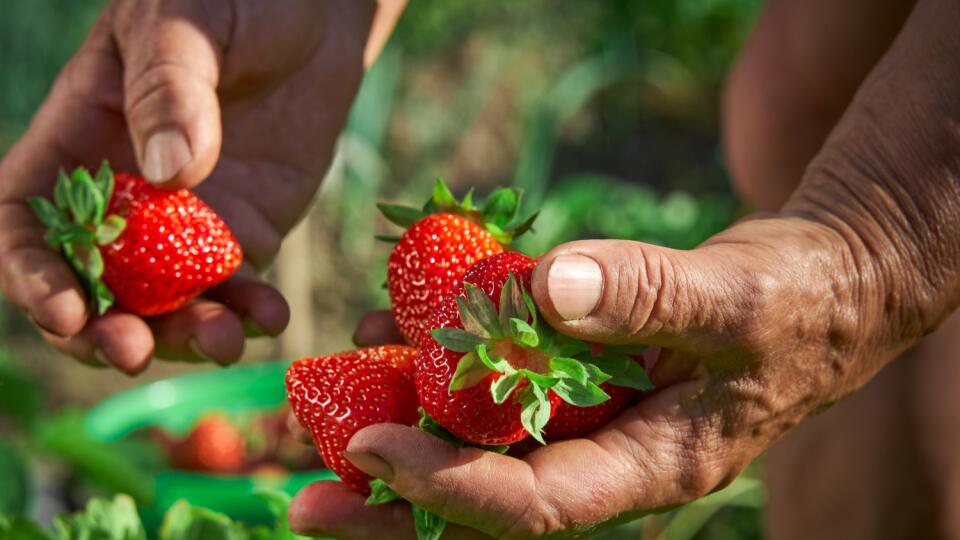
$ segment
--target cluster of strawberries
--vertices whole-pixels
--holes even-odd
[[[651,386],[635,348],[600,346],[560,335],[542,320],[528,292],[535,259],[508,249],[510,241],[530,228],[534,218],[518,219],[521,195],[517,189],[497,188],[480,208],[472,203],[472,193],[459,202],[439,180],[430,201],[421,209],[381,205],[385,217],[406,228],[388,259],[387,283],[394,320],[409,345],[380,346],[295,361],[287,372],[288,398],[300,423],[310,431],[326,463],[350,488],[368,495],[371,479],[341,456],[350,438],[364,426],[386,422],[415,425],[460,443],[499,450],[532,437],[541,444],[586,435],[609,421]]]
[[[520,220],[520,191],[508,188],[497,189],[479,207],[473,203],[472,192],[459,202],[440,180],[423,208],[381,205],[384,216],[406,229],[388,258],[387,281],[394,319],[408,344],[375,347],[294,361],[286,375],[288,399],[298,420],[310,432],[325,463],[354,491],[372,495],[371,502],[385,502],[397,497],[388,487],[364,474],[342,456],[348,442],[357,431],[369,425],[386,422],[413,425],[457,443],[501,451],[530,437],[541,444],[586,435],[609,421],[652,385],[641,365],[638,348],[599,346],[561,335],[544,322],[528,292],[536,260],[507,248],[512,240],[530,229],[535,215]],[[113,173],[106,164],[94,176],[81,167],[69,175],[62,172],[52,200],[32,198],[28,203],[47,228],[47,241],[64,255],[88,289],[93,304],[101,315],[112,306],[147,317],[171,312],[236,272],[243,258],[237,240],[216,213],[188,191],[161,191],[135,175]],[[442,520],[417,508],[414,514],[423,538],[436,538],[442,530]]]

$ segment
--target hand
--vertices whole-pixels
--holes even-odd
[[[367,45],[376,5],[371,1],[327,1],[286,0],[270,2],[115,0],[103,11],[85,42],[63,70],[28,131],[0,164],[0,290],[41,328],[44,337],[60,350],[90,364],[107,364],[131,374],[144,370],[154,353],[169,359],[231,363],[241,357],[245,335],[279,334],[287,325],[289,310],[281,295],[257,276],[279,249],[283,236],[302,217],[331,159],[332,151],[363,72],[365,51],[370,60],[397,16],[395,8]],[[118,171],[140,169],[146,178],[166,188],[192,188],[226,220],[241,242],[247,264],[235,277],[175,313],[146,320],[114,309],[101,317],[91,316],[85,295],[68,266],[44,242],[42,228],[23,201],[28,195],[50,195],[58,168],[95,167],[106,157]]]
[[[583,241],[560,246],[544,256],[533,275],[533,294],[545,318],[561,332],[602,343],[647,343],[665,347],[650,374],[659,389],[590,437],[549,445],[519,459],[470,448],[459,449],[409,427],[385,424],[367,427],[352,438],[345,455],[359,468],[385,481],[404,498],[451,521],[447,538],[573,535],[688,502],[724,486],[790,427],[858,388],[895,355],[937,326],[960,302],[960,234],[951,225],[960,215],[955,149],[960,107],[941,90],[960,81],[960,41],[947,22],[960,15],[955,2],[922,1],[889,54],[865,84],[788,204],[778,214],[754,215],[688,253],[625,241]],[[328,481],[303,489],[290,509],[291,523],[296,530],[348,538],[413,537],[412,519],[403,503],[365,508],[362,497]]]

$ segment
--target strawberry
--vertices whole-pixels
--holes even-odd
[[[49,244],[63,253],[87,288],[96,311],[102,314],[113,305],[140,316],[154,316],[174,311],[209,288],[227,279],[241,264],[242,254],[238,243],[231,231],[212,209],[188,190],[169,191],[156,188],[140,177],[127,173],[114,174],[105,162],[94,178],[85,168],[78,168],[69,176],[62,170],[55,189],[54,202],[37,196],[27,201],[48,230],[46,237]]]
[[[184,440],[174,443],[171,452],[171,465],[179,469],[227,474],[240,472],[246,465],[247,458],[245,438],[239,428],[221,414],[208,414],[197,421],[189,434]]]
[[[593,407],[610,398],[599,386],[608,381],[617,385],[637,388],[649,384],[641,367],[618,351],[605,351],[594,358],[589,344],[559,334],[540,320],[533,301],[527,293],[535,260],[516,252],[505,252],[480,261],[467,271],[459,287],[439,305],[432,320],[431,333],[422,342],[416,365],[416,386],[423,410],[440,426],[467,443],[483,445],[510,445],[530,435],[543,444],[543,431],[562,400],[578,407]]]
[[[392,222],[408,228],[397,242],[388,259],[387,286],[396,323],[407,341],[416,347],[427,333],[430,318],[439,301],[458,285],[465,271],[476,262],[504,250],[503,246],[530,228],[536,214],[525,220],[516,220],[520,202],[520,190],[502,188],[493,192],[481,209],[472,204],[472,194],[468,194],[463,202],[457,201],[441,180],[435,184],[432,198],[422,210],[392,205],[379,205],[382,212]]]
[[[388,345],[298,360],[291,365],[286,374],[287,395],[297,419],[312,435],[317,448],[327,465],[351,489],[364,494],[370,494],[370,477],[352,465],[342,454],[352,436],[361,429],[372,424],[389,422],[412,425],[419,420],[417,396],[413,383],[412,365],[418,351],[406,346]]]

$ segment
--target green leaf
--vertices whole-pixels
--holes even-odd
[[[0,478],[4,484],[0,492],[0,514],[21,514],[27,511],[27,507],[33,496],[33,485],[31,481],[27,462],[22,452],[11,442],[0,438]],[[0,393],[10,391],[2,387],[2,381],[0,381]]]
[[[485,339],[492,337],[488,331],[474,314],[467,298],[458,296],[455,299],[461,319],[461,323],[466,331],[475,335],[483,337]]]
[[[115,298],[113,294],[104,282],[99,280],[93,285],[92,298],[93,302],[99,315],[103,315],[115,303]]]
[[[536,440],[542,444],[546,444],[542,433],[543,429],[549,421],[551,413],[551,407],[545,390],[534,384],[528,386],[529,390],[521,400],[522,407],[521,414],[521,423],[530,435]]]
[[[180,500],[171,507],[165,516],[160,529],[159,540],[247,540],[249,536],[242,525],[235,523],[227,516],[208,509],[191,506],[186,500]]]
[[[371,494],[365,501],[365,506],[373,506],[388,503],[400,499],[400,495],[395,492],[386,482],[379,478],[375,478],[370,481]]]
[[[418,540],[439,540],[446,526],[447,522],[445,519],[433,513],[411,504],[411,508],[414,520],[415,528]]]
[[[477,356],[485,366],[494,371],[504,373],[508,370],[513,369],[505,359],[498,356],[491,357],[488,353],[486,344],[482,344],[477,347],[476,352]]]
[[[98,226],[102,221],[106,205],[103,195],[99,192],[88,172],[84,168],[79,168],[74,172],[71,190],[72,210],[75,222],[79,224],[85,224],[92,223]]]
[[[593,383],[599,385],[610,380],[612,376],[604,372],[594,365],[589,363],[583,363],[588,373],[588,380]]]
[[[536,385],[545,390],[550,388],[556,384],[559,378],[549,375],[545,375],[525,368],[518,371],[533,384]]]
[[[476,207],[475,207],[473,202],[474,188],[471,187],[465,195],[462,202],[460,204],[461,209],[466,212],[471,212],[476,211]]]
[[[71,199],[71,187],[72,181],[64,169],[60,168],[58,175],[58,180],[55,186],[54,193],[54,202],[58,208],[64,211],[68,211],[72,204]]]
[[[495,306],[492,301],[483,290],[471,283],[465,281],[463,284],[465,288],[467,300],[466,305],[468,312],[493,339],[499,339],[504,337],[503,332],[499,325],[499,316]],[[464,304],[457,302],[462,310]]]
[[[569,404],[580,407],[589,407],[597,405],[610,399],[610,396],[598,386],[592,382],[587,382],[583,383],[571,378],[562,378],[552,387],[552,391]]]
[[[488,233],[489,233],[500,243],[504,245],[511,244],[513,236],[494,223],[485,223],[484,226]]]
[[[509,225],[505,228],[505,232],[511,235],[511,237],[515,238],[531,230],[532,230],[534,223],[539,215],[539,211],[529,216],[525,219]]]
[[[52,417],[48,416],[39,421],[34,429],[33,442],[38,449],[63,461],[76,473],[97,486],[108,491],[129,494],[136,500],[144,504],[150,504],[154,497],[154,478],[129,457],[118,450],[116,445],[96,440],[88,435],[83,415],[76,411],[68,411]]]
[[[93,180],[95,186],[103,196],[108,204],[113,193],[114,185],[114,177],[113,172],[110,167],[108,161],[104,160],[101,165]]]
[[[528,347],[536,347],[539,343],[539,337],[537,333],[526,321],[516,318],[510,318],[510,324],[511,334],[515,343]]]
[[[571,358],[576,357],[584,353],[588,353],[591,349],[589,344],[581,340],[567,336],[563,334],[553,331],[553,340],[551,346],[547,352],[553,356],[562,357],[567,357]]]
[[[526,291],[522,291],[523,298],[527,308],[529,314],[532,319],[532,323],[535,327],[537,325],[538,317],[538,312],[534,301],[530,295]]]
[[[104,269],[104,261],[99,249],[95,247],[89,247],[76,252],[74,258],[80,272],[84,277],[92,281],[98,280],[102,277]]]
[[[455,209],[459,206],[458,202],[452,193],[443,181],[442,179],[438,178],[435,181],[432,193],[432,198],[431,200],[435,208],[439,210],[450,210]]]
[[[448,392],[450,392],[472,387],[479,383],[483,379],[493,372],[480,360],[475,352],[470,352],[462,357],[459,361],[455,372],[448,387]]]
[[[40,197],[29,197],[27,201],[33,212],[44,225],[46,227],[51,230],[66,225],[66,216],[46,198]]]
[[[430,331],[431,335],[439,344],[448,349],[457,352],[466,353],[474,351],[478,345],[487,342],[484,338],[458,328],[438,328]]]
[[[561,374],[566,377],[573,379],[583,385],[588,382],[589,375],[587,370],[583,363],[573,358],[565,357],[554,357],[549,360],[550,369],[557,375]]]
[[[511,318],[516,318],[526,321],[529,317],[529,313],[525,302],[523,298],[523,288],[517,279],[515,273],[511,272],[501,291],[500,300],[499,320],[501,328],[505,328],[509,327],[509,322]]]
[[[56,517],[54,523],[58,538],[62,540],[146,540],[147,538],[134,502],[130,496],[121,494],[115,496],[112,501],[96,498],[91,500],[83,511],[76,514]],[[185,537],[175,537],[179,540]]]
[[[90,246],[94,245],[95,233],[89,229],[80,225],[70,224],[66,224],[61,226],[50,229],[46,235],[47,242],[54,246],[61,246],[74,243]]]
[[[579,357],[582,361],[592,364],[611,377],[609,382],[614,385],[632,388],[643,391],[648,391],[655,388],[643,368],[637,361],[626,355],[609,352],[605,352],[598,356],[583,355]]]
[[[375,235],[375,239],[382,242],[389,243],[396,243],[400,240],[400,236],[392,235]]]
[[[254,489],[252,493],[263,500],[266,504],[275,521],[273,531],[267,530],[262,536],[263,540],[309,540],[308,537],[295,534],[290,527],[289,523],[288,512],[292,497],[286,492],[276,489],[258,488],[260,489]],[[250,536],[253,538],[258,538],[256,531],[252,531]]]
[[[486,224],[492,224],[502,229],[513,220],[519,208],[520,192],[517,188],[498,188],[491,193],[486,201],[481,212]]]
[[[419,408],[420,418],[418,425],[419,429],[424,432],[433,435],[454,445],[460,447],[465,446],[461,440],[444,428],[421,407]]]
[[[391,222],[402,227],[407,228],[426,216],[421,210],[415,208],[399,205],[381,204],[377,204],[378,208],[385,217]]]
[[[111,215],[96,229],[96,241],[98,245],[105,246],[110,244],[117,240],[126,228],[126,220],[117,215]]]
[[[508,374],[502,375],[492,382],[490,388],[493,400],[497,404],[501,404],[505,402],[516,388],[522,379],[520,372],[515,371]]]
[[[53,536],[38,525],[19,515],[8,518],[0,514],[0,540],[56,540]]]

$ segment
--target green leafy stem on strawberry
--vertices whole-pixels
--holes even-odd
[[[466,194],[462,201],[458,201],[442,179],[436,179],[434,186],[432,196],[421,209],[399,205],[378,204],[378,208],[388,220],[402,227],[407,228],[428,215],[439,213],[450,213],[463,216],[483,227],[499,242],[505,245],[510,244],[512,240],[530,230],[538,214],[534,213],[524,218],[519,217],[523,190],[516,188],[498,188],[491,193],[482,206],[475,205],[473,201],[473,188]],[[399,239],[395,237],[377,236],[380,240],[394,242]]]
[[[459,361],[448,388],[452,392],[472,387],[493,373],[500,373],[490,384],[490,392],[494,403],[501,404],[512,398],[521,404],[521,423],[532,437],[544,445],[543,430],[550,418],[551,408],[548,396],[549,390],[573,406],[589,407],[604,403],[610,396],[599,387],[606,382],[643,391],[651,390],[653,385],[642,367],[629,356],[642,353],[643,346],[605,346],[600,354],[594,355],[590,344],[558,333],[540,318],[533,300],[512,272],[501,291],[499,312],[489,297],[479,287],[464,281],[465,296],[456,298],[464,328],[438,328],[431,331],[433,338],[447,349],[465,354]]]
[[[96,175],[92,176],[84,167],[77,167],[70,176],[61,168],[55,188],[53,202],[43,197],[30,197],[27,202],[47,229],[46,241],[54,248],[62,251],[71,265],[85,283],[98,313],[104,314],[114,301],[114,295],[102,280],[105,266],[101,251],[96,247],[110,245],[122,234],[127,223],[120,215],[105,215],[114,189],[114,174],[105,160]]]

